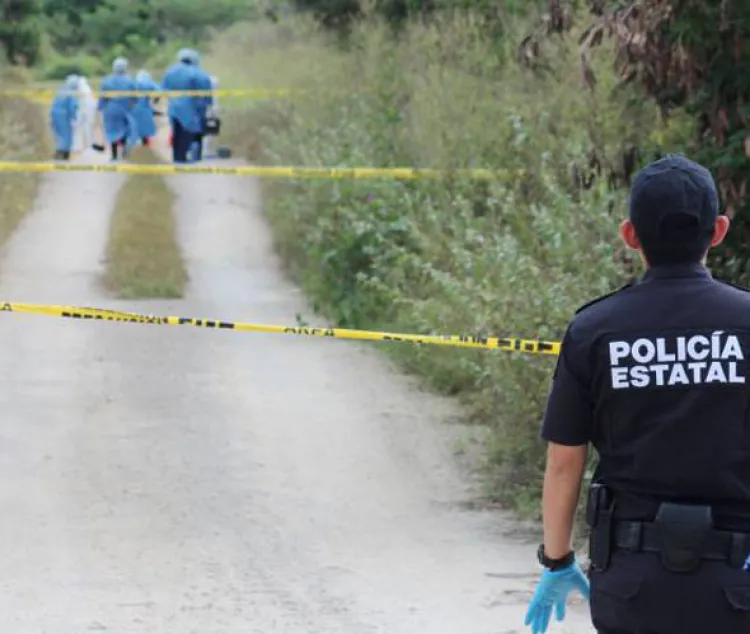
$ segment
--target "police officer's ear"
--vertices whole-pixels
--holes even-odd
[[[717,218],[714,230],[714,234],[711,240],[710,245],[711,247],[715,247],[722,243],[722,242],[726,236],[730,226],[730,220],[726,215],[721,215]]]
[[[619,230],[619,234],[621,238],[626,245],[628,247],[635,250],[642,250],[641,244],[636,234],[635,228],[633,224],[629,219],[624,219],[620,225]]]

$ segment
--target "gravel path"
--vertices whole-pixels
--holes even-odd
[[[4,416],[0,435],[0,630],[14,634],[105,632],[149,634],[330,634],[497,634],[523,632],[522,618],[538,573],[534,561],[535,541],[503,513],[470,509],[477,487],[455,460],[456,441],[470,431],[455,422],[461,417],[453,402],[420,392],[412,381],[398,374],[375,348],[346,342],[218,331],[57,320],[41,317],[6,314],[0,334]],[[1,252],[0,290],[3,300],[108,306],[156,313],[292,324],[296,313],[309,314],[299,291],[282,276],[260,208],[259,184],[254,179],[226,176],[175,176],[178,226],[191,280],[187,298],[173,302],[117,302],[107,298],[99,286],[108,222],[121,175],[62,173],[48,175],[36,207]],[[588,634],[585,609],[578,605],[563,626],[553,625],[551,632]],[[92,154],[85,161],[105,160]]]

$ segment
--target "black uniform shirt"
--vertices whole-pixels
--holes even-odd
[[[542,427],[544,440],[571,446],[592,443],[600,457],[595,479],[632,498],[654,502],[646,507],[622,511],[619,516],[647,520],[660,500],[713,504],[717,523],[733,529],[739,523],[750,533],[750,292],[715,280],[704,266],[696,264],[651,268],[638,283],[580,308],[565,335]]]

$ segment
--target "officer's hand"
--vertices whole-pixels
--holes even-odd
[[[562,621],[565,616],[567,598],[572,590],[577,589],[588,601],[589,595],[589,582],[578,564],[575,562],[567,568],[553,572],[544,570],[528,609],[525,620],[525,625],[530,625],[532,634],[542,634],[547,631],[553,607],[555,609],[557,620]]]

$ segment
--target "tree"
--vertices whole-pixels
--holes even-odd
[[[157,35],[154,9],[150,0],[131,0],[127,3],[104,2],[93,11],[84,15],[81,26],[86,42],[97,52],[105,52],[116,46],[132,43],[148,43],[154,41]]]
[[[295,0],[295,4],[299,9],[312,12],[325,26],[338,28],[345,26],[361,15],[361,4],[359,0]],[[383,0],[373,5],[378,14],[384,16],[390,23],[399,23],[411,14],[424,13],[434,10],[436,6],[435,0]]]
[[[716,178],[725,211],[735,224],[723,249],[714,256],[712,264],[724,275],[744,283],[750,281],[750,89],[750,2],[686,2],[679,0],[648,0],[610,9],[605,2],[589,2],[590,9],[596,16],[596,21],[585,35],[584,48],[606,35],[617,46],[617,61],[615,70],[624,82],[637,82],[648,96],[658,103],[666,119],[679,109],[683,109],[694,118],[696,135],[688,147],[693,158],[709,167]]]
[[[43,0],[43,11],[45,18],[44,27],[55,48],[65,53],[77,52],[88,43],[83,32],[84,21],[100,7],[105,5],[105,0]]]
[[[33,64],[38,56],[40,41],[40,30],[38,20],[41,13],[41,6],[37,0],[6,0],[0,7],[0,15],[2,19],[0,23],[0,42],[4,48],[7,59],[12,63],[24,62],[28,64]]]
[[[116,48],[129,54],[150,53],[152,47],[164,43],[169,37],[197,41],[204,37],[209,28],[225,26],[250,16],[256,8],[255,3],[242,0],[45,0],[44,9],[47,30],[50,34],[55,47],[65,53],[78,52],[83,49],[96,54],[109,54]]]
[[[85,15],[94,11],[100,6],[105,4],[105,0],[44,0],[44,14],[50,17],[61,17],[74,24],[80,25]]]
[[[717,182],[725,213],[734,220],[734,227],[723,247],[712,257],[712,264],[721,275],[743,284],[750,282],[750,125],[750,8],[748,1],[631,0],[627,1],[587,0],[587,7],[594,20],[581,38],[583,74],[591,83],[596,80],[587,64],[587,55],[594,48],[609,42],[616,47],[615,71],[623,83],[634,83],[659,106],[666,123],[678,115],[688,115],[693,121],[694,137],[686,140],[683,149],[693,158],[711,169]],[[538,39],[530,36],[522,45],[521,58],[533,63],[539,57]],[[575,9],[575,3],[550,0],[548,15],[560,15]],[[653,148],[642,148],[641,157],[653,157]],[[567,31],[563,21],[550,31],[561,33]],[[635,162],[630,159],[630,168],[636,168]]]
[[[158,26],[158,36],[164,38],[171,36],[180,37],[196,40],[203,38],[208,28],[228,26],[237,21],[250,17],[257,9],[254,3],[243,0],[151,0],[150,3],[159,19]]]

